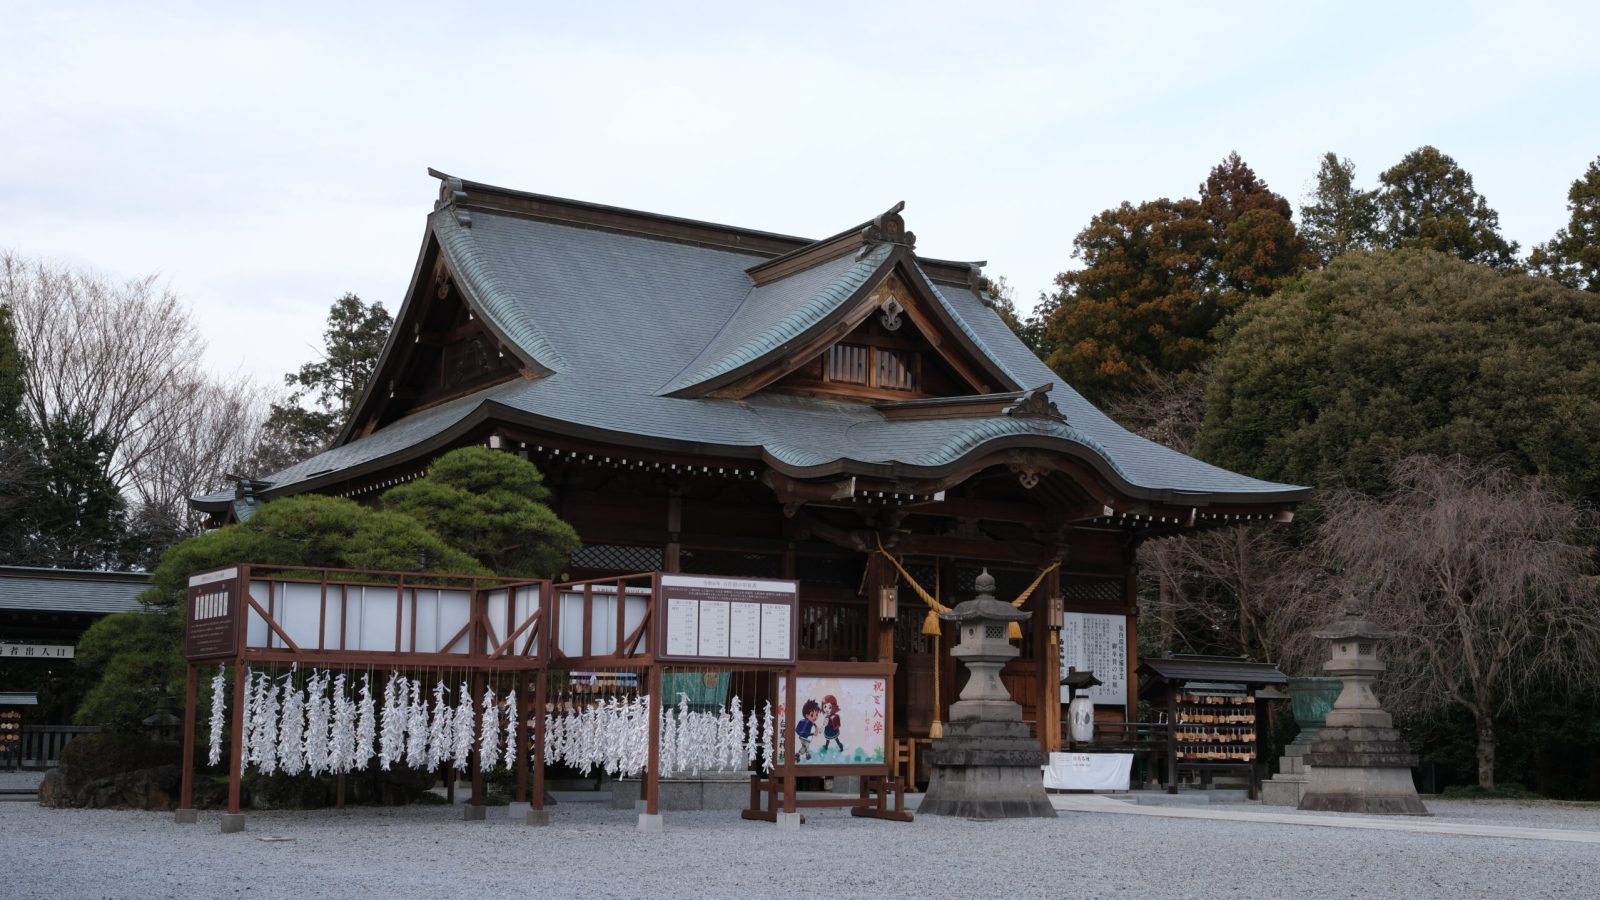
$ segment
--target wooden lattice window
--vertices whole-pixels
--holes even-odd
[[[880,347],[841,343],[828,348],[824,369],[826,380],[835,383],[859,385],[893,390],[912,391],[917,390],[917,353]]]

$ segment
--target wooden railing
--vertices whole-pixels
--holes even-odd
[[[12,769],[47,769],[58,765],[62,749],[78,735],[98,733],[103,729],[99,726],[40,725],[24,725],[21,730],[20,741],[0,756],[0,768]]]

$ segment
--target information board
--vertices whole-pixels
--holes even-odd
[[[886,737],[889,731],[888,676],[815,676],[801,675],[796,677],[796,700],[799,715],[791,719],[783,703],[776,705],[775,716],[794,732],[797,765],[882,765],[886,760]],[[787,698],[787,675],[779,675],[777,697]]]
[[[238,623],[243,597],[237,567],[197,574],[190,578],[186,608],[186,659],[193,660],[234,656],[238,651]]]
[[[1127,616],[1122,615],[1067,612],[1060,636],[1060,677],[1065,678],[1070,668],[1080,671],[1091,671],[1103,684],[1088,688],[1087,695],[1096,705],[1128,706]],[[1069,689],[1063,685],[1060,690],[1060,701],[1070,702]]]
[[[658,618],[655,647],[661,648],[657,655],[662,660],[751,664],[767,662],[783,665],[792,664],[796,659],[798,588],[795,581],[664,574],[660,576],[661,612]]]

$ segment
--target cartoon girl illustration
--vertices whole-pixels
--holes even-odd
[[[802,705],[802,718],[796,723],[795,730],[799,745],[796,755],[797,761],[803,761],[811,758],[811,741],[816,731],[816,722],[820,711],[819,704],[813,699],[809,699]]]
[[[831,743],[836,744],[840,753],[845,751],[840,737],[841,731],[841,720],[839,704],[835,696],[830,694],[824,697],[821,706],[821,713],[824,719],[824,742],[822,750],[826,751]]]

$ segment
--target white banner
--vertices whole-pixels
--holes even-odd
[[[1123,791],[1129,790],[1133,755],[1124,753],[1050,753],[1050,764],[1044,767],[1044,785],[1047,789]]]
[[[75,655],[75,647],[71,645],[44,645],[34,644],[0,643],[0,658],[74,659]]]

